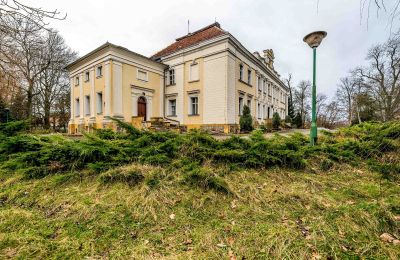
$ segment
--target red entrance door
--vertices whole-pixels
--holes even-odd
[[[139,97],[138,102],[138,116],[143,117],[145,122],[146,120],[146,99],[143,97]]]

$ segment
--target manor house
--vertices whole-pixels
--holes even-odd
[[[288,91],[274,67],[274,53],[270,48],[261,53],[248,51],[234,36],[222,29],[219,23],[214,23],[201,29],[178,38],[173,43],[149,57],[137,53],[125,48],[107,42],[67,66],[70,75],[71,95],[71,115],[69,126],[69,133],[77,133],[82,130],[89,131],[94,128],[112,127],[115,125],[110,117],[118,118],[139,128],[150,127],[161,121],[165,124],[183,127],[187,129],[200,128],[223,132],[234,132],[238,130],[239,120],[244,105],[249,106],[253,117],[260,124],[272,118],[273,113],[277,112],[283,119],[287,114]]]

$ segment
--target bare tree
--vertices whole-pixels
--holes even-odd
[[[50,118],[56,102],[64,93],[69,91],[69,80],[67,71],[64,69],[67,64],[71,62],[76,58],[77,54],[74,52],[66,45],[64,40],[58,32],[54,31],[48,31],[46,43],[44,50],[45,54],[43,57],[46,61],[42,62],[47,64],[49,64],[42,72],[39,76],[39,79],[37,83],[38,87],[38,93],[37,97],[39,101],[37,104],[39,105],[39,110],[42,114],[44,126],[46,129],[50,128]]]
[[[0,31],[4,33],[8,33],[13,32],[15,28],[9,26],[9,20],[17,20],[24,19],[28,21],[36,26],[41,28],[45,28],[48,24],[48,20],[54,19],[58,20],[62,20],[66,18],[66,14],[62,16],[58,10],[49,11],[41,8],[31,6],[21,3],[21,1],[13,0],[0,0]]]
[[[363,86],[372,96],[376,102],[378,110],[381,116],[383,121],[393,120],[400,112],[400,34],[398,33],[392,37],[384,44],[379,44],[371,48],[368,53],[367,58],[369,65],[368,67],[360,67],[355,70],[356,75],[359,76],[362,81]]]
[[[361,91],[360,86],[361,86],[359,81],[357,78],[350,76],[346,76],[348,77],[341,78],[336,92],[336,96],[338,100],[338,102],[341,108],[345,111],[348,124],[352,124],[351,123],[353,119],[353,112],[354,110],[358,111],[358,109],[354,109],[357,103],[355,99],[355,98],[360,92]]]
[[[327,104],[326,103],[327,99],[328,101],[328,97],[324,94],[317,94],[316,99],[316,117],[318,121],[318,118],[325,109]]]
[[[285,83],[289,90],[288,105],[288,115],[292,121],[294,119],[295,115],[293,101],[293,93],[294,91],[292,83],[292,75],[293,74],[289,73],[287,78],[284,79]]]
[[[301,81],[300,82],[294,92],[294,104],[295,108],[300,115],[302,119],[302,127],[304,127],[304,124],[306,120],[307,114],[309,112],[310,108],[310,104],[309,100],[311,96],[311,85],[310,81],[303,81],[305,80]]]
[[[40,75],[50,66],[51,62],[45,58],[47,54],[45,50],[46,43],[46,39],[43,35],[43,30],[30,20],[23,18],[18,19],[3,19],[12,30],[8,33],[0,32],[0,68],[9,75],[13,75],[23,80],[21,87],[25,93],[27,101],[26,102],[26,116],[30,119],[32,116],[32,106],[34,97],[38,94],[37,85]]]
[[[324,106],[321,110],[319,114],[318,121],[318,125],[324,127],[329,128],[333,128],[336,126],[340,119],[340,112],[339,103],[335,100],[334,100]]]

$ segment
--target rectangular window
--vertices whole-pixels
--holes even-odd
[[[87,95],[85,97],[85,115],[90,115],[90,97],[91,96]]]
[[[169,100],[169,115],[172,116],[176,116],[176,99],[173,99]]]
[[[90,78],[89,72],[85,72],[85,82],[88,82]]]
[[[98,92],[97,95],[97,114],[102,114],[103,106],[103,99],[102,92]]]
[[[261,106],[259,102],[257,105],[257,109],[258,119],[261,119],[262,118],[261,111]]]
[[[239,69],[239,79],[243,81],[244,79],[244,74],[243,76],[244,72],[244,68],[242,64],[240,64]]]
[[[75,101],[75,116],[80,116],[80,101],[78,97]]]
[[[190,114],[193,115],[198,115],[198,97],[190,97]]]
[[[266,117],[266,108],[264,104],[263,107],[263,111],[262,109],[263,113],[263,119],[267,118]]]
[[[252,75],[250,68],[248,71],[248,82],[247,83],[251,85]]]
[[[96,77],[101,77],[102,75],[102,66],[100,65],[101,66],[97,66],[96,71]]]
[[[265,80],[263,80],[263,91],[265,95],[267,92],[267,81]]]
[[[262,81],[261,77],[258,76],[257,79],[258,87],[258,91],[261,92],[262,90],[262,85],[263,81]]]
[[[78,76],[76,77],[75,78],[75,86],[79,85],[79,76]]]
[[[248,105],[250,112],[251,110],[251,99],[248,99],[247,102],[247,107]]]
[[[195,81],[199,80],[199,65],[197,64],[191,64],[190,67],[190,81]]]
[[[168,85],[174,85],[175,83],[175,71],[174,69],[170,69],[168,73]]]
[[[148,81],[148,75],[146,71],[142,70],[139,70],[138,68],[137,73],[137,79],[145,81]]]
[[[243,106],[244,106],[243,102],[243,98],[241,97],[239,97],[239,115],[242,115],[243,111]]]

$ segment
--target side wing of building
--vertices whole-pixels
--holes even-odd
[[[71,116],[69,124],[69,133],[76,133],[84,130],[89,131],[93,128],[98,128],[113,127],[110,117],[118,118],[128,122],[134,122],[136,117],[146,118],[163,116],[163,97],[164,75],[165,65],[158,63],[138,54],[132,52],[126,49],[112,44],[106,43],[67,67],[70,74],[71,102]]]

